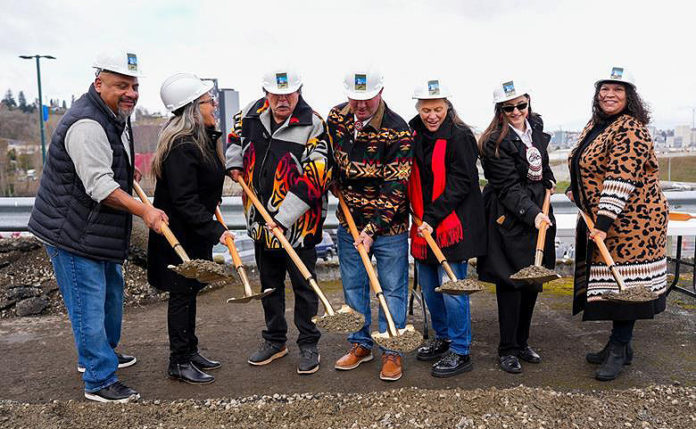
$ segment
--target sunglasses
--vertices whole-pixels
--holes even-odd
[[[216,107],[218,103],[217,102],[214,98],[209,99],[203,101],[199,101],[199,105],[208,104],[208,103],[211,104],[212,107]]]
[[[528,105],[528,102],[522,102],[516,105],[505,105],[500,108],[506,113],[511,113],[516,109],[521,112],[527,109]]]

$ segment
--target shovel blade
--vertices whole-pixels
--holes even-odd
[[[344,305],[332,315],[326,313],[322,316],[316,316],[311,319],[317,326],[330,332],[343,333],[350,333],[358,331],[364,326],[365,320],[364,315],[355,311],[346,305]]]
[[[392,336],[387,332],[381,332],[375,331],[371,333],[371,336],[375,342],[385,349],[388,350],[406,353],[410,352],[418,348],[423,343],[423,337],[421,333],[415,330],[412,324],[408,324],[405,328],[399,329],[396,336]]]
[[[475,280],[471,279],[463,279],[456,281],[449,281],[444,283],[440,286],[434,289],[437,292],[444,293],[452,295],[462,295],[475,293],[484,290],[484,286],[479,282]]]

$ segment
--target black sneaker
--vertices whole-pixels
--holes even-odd
[[[530,363],[541,363],[541,358],[539,354],[530,347],[528,346],[518,352],[518,357],[523,360]]]
[[[429,361],[437,359],[443,356],[447,352],[449,351],[451,341],[447,339],[435,338],[426,345],[419,348],[418,347],[416,359],[423,361]]]
[[[248,363],[255,366],[260,366],[269,364],[274,360],[282,357],[288,354],[287,346],[283,345],[275,345],[267,341],[264,341],[259,350],[252,354],[248,359]]]
[[[217,361],[210,360],[204,357],[197,352],[192,355],[190,362],[199,369],[203,371],[209,370],[216,369],[221,367],[221,363]]]
[[[312,345],[310,346],[304,346],[300,348],[300,359],[297,368],[297,374],[310,374],[314,373],[319,370],[320,356],[316,345]]]
[[[100,402],[125,403],[132,401],[137,401],[140,397],[139,393],[133,389],[125,385],[119,381],[116,382],[96,392],[89,392],[85,391],[85,398],[95,401]]]
[[[451,351],[443,357],[443,358],[433,365],[431,373],[435,377],[441,377],[441,378],[453,376],[465,372],[471,371],[473,368],[473,363],[469,354],[463,355]]]
[[[125,355],[127,354],[116,353],[118,361],[118,368],[124,368],[132,366],[137,362],[137,358],[135,356]],[[78,364],[77,371],[83,374],[86,370],[86,368]]]

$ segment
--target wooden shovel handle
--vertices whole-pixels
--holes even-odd
[[[163,234],[169,243],[183,262],[187,262],[191,260],[190,259],[181,245],[170,229],[165,223],[161,223],[160,227]],[[143,203],[151,207],[153,206],[146,195],[142,189],[139,185],[138,182],[134,181],[133,186],[137,194]]]
[[[310,272],[295,251],[279,227],[275,227],[272,231],[301,273],[304,279],[308,282],[320,299],[327,313],[332,317],[335,313],[328,300],[321,290]],[[238,177],[237,181],[240,185],[248,197],[267,223],[273,222],[273,220],[254,193],[244,181],[242,177]]]
[[[423,231],[423,236],[438,261],[442,266],[451,281],[457,281],[458,279],[451,268],[446,259],[443,253],[432,236],[428,231]],[[415,224],[420,227],[423,223],[415,214],[411,214]]]
[[[367,251],[361,242],[357,247],[368,276],[373,291],[377,297],[385,315],[390,336],[394,336],[398,335],[396,328],[378,279],[371,262]],[[356,242],[359,238],[357,228],[349,208],[346,203],[342,194],[337,190],[336,192],[344,217],[348,224],[351,235]]]
[[[616,268],[615,263],[609,251],[604,242],[601,238],[595,236],[593,240],[598,248],[603,259],[604,260],[619,286],[620,291],[625,289],[625,284],[623,278]],[[579,211],[590,232],[595,228],[594,224],[588,215],[581,210]]]
[[[543,258],[545,244],[545,240],[547,230],[549,225],[546,221],[542,221],[539,229],[538,234],[536,246],[535,259],[534,265],[541,266]],[[542,206],[542,213],[547,216],[548,216],[550,205],[551,190],[547,188],[544,200]]]
[[[691,219],[696,219],[696,215],[693,215],[689,213],[678,212],[674,212],[670,211],[669,214],[669,220],[682,221],[687,221]]]
[[[226,245],[230,254],[232,258],[235,269],[239,269],[243,264],[233,240],[229,236],[226,239]],[[216,218],[221,225],[227,230],[228,230],[221,213],[219,206],[216,209],[215,214]]]

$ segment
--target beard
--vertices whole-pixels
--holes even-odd
[[[120,99],[117,108],[117,116],[120,120],[125,122],[131,115],[133,112],[135,108],[136,102],[136,100],[127,100],[129,101],[133,101],[133,107],[131,108],[125,108],[121,106],[120,102],[123,101],[127,101],[123,99]]]

